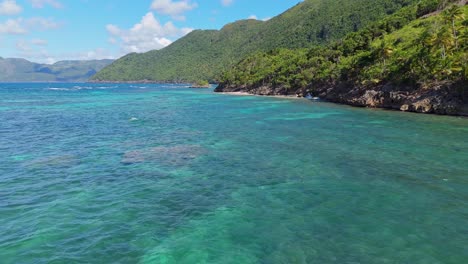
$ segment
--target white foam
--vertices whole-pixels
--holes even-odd
[[[54,87],[50,88],[47,88],[47,90],[62,91],[69,91],[72,89],[66,88],[59,88]]]

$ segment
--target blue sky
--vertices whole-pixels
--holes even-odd
[[[52,63],[59,60],[74,59],[92,59],[117,58],[129,52],[144,52],[149,50],[162,48],[194,29],[220,29],[223,25],[240,19],[253,18],[265,20],[281,13],[301,1],[299,0],[132,0],[0,0],[0,56],[5,58],[20,57],[36,62],[47,63]]]

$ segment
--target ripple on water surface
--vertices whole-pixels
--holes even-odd
[[[54,262],[119,263],[464,263],[468,257],[467,219],[468,185],[468,119],[410,114],[396,112],[362,109],[305,100],[219,95],[203,90],[186,89],[184,85],[125,84],[27,84],[1,84],[0,89],[0,254],[1,263],[49,263]]]

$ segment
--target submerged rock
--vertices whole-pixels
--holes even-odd
[[[79,161],[77,157],[73,155],[69,154],[64,154],[66,155],[61,155],[47,156],[34,159],[26,163],[25,165],[30,168],[34,168],[55,167],[63,168],[67,167],[71,167],[79,163]]]
[[[174,165],[183,165],[204,154],[206,150],[200,146],[196,145],[178,145],[169,147],[163,146],[129,151],[124,154],[121,163],[126,164],[130,164],[146,162],[157,162],[165,164]]]

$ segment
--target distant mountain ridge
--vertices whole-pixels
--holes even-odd
[[[20,58],[4,58],[0,57],[0,82],[84,82],[89,80],[89,78],[105,67],[112,63],[114,61],[109,59],[101,60],[94,60],[80,61],[76,60],[60,61],[53,64],[44,64],[36,63]]]
[[[279,48],[302,48],[325,44],[343,37],[350,32],[356,31],[373,22],[393,13],[405,6],[418,2],[418,0],[355,0],[351,1],[329,0],[305,0],[278,16],[267,21],[249,20],[243,20],[228,24],[220,30],[196,30],[163,49],[150,51],[142,54],[129,54],[116,61],[92,77],[91,81],[137,81],[174,82],[187,81],[191,82],[203,79],[208,80],[215,80],[221,72],[231,67],[247,56],[259,51],[267,51]]]

